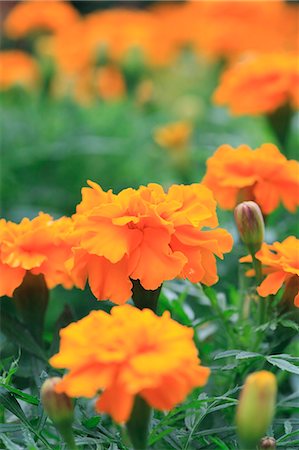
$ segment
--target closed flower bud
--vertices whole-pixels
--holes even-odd
[[[251,201],[247,201],[241,203],[236,206],[234,213],[235,220],[241,239],[248,248],[251,254],[255,254],[259,250],[264,239],[264,222],[262,213],[259,207],[255,202]]]
[[[41,389],[41,398],[44,409],[47,414],[52,421],[56,425],[71,425],[73,421],[73,412],[74,408],[72,399],[65,394],[57,393],[55,391],[55,387],[60,381],[61,383],[61,378],[57,377],[48,378],[44,383]]]
[[[247,449],[255,449],[260,440],[265,434],[272,421],[275,411],[275,406],[277,387],[276,378],[271,372],[265,371],[261,371],[252,374],[247,377],[245,384],[241,393],[237,410],[236,423],[237,421],[237,430],[242,446]]]
[[[265,436],[267,437],[263,437],[260,442],[260,449],[263,450],[263,449],[274,450],[276,449],[276,440],[272,437]]]

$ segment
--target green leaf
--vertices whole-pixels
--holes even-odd
[[[16,444],[4,434],[2,434],[0,438],[5,446],[6,449],[9,450],[23,450],[23,448]]]
[[[0,387],[2,387],[8,391],[14,394],[19,398],[27,403],[34,405],[38,405],[39,403],[39,399],[36,397],[23,392],[18,389],[6,384],[0,382]]]
[[[18,418],[26,427],[28,429],[33,433],[42,441],[47,449],[51,450],[51,448],[45,438],[35,431],[31,424],[26,417],[24,413],[16,399],[14,398],[12,394],[2,387],[0,387],[0,404],[1,404]]]
[[[257,358],[261,358],[264,356],[258,353],[252,352],[241,351],[241,352],[236,355],[236,359],[242,359]]]
[[[3,311],[1,311],[1,331],[10,339],[19,346],[40,359],[46,362],[49,362],[44,352],[41,348],[36,342],[30,333],[23,324]]]
[[[223,358],[235,356],[240,353],[242,353],[242,351],[240,350],[226,350],[228,351],[221,352],[217,354],[214,358],[214,360],[220,359]]]
[[[280,369],[287,372],[292,373],[299,375],[299,367],[294,365],[289,362],[285,360],[272,357],[266,357],[267,361],[271,364],[278,367]]]

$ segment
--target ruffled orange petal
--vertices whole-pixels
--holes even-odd
[[[103,394],[99,397],[96,403],[96,409],[98,412],[102,412],[110,414],[117,423],[121,423],[126,422],[129,418],[132,410],[134,398],[133,394],[126,391],[124,387],[119,385],[114,385],[105,390]]]
[[[26,270],[22,268],[13,268],[6,264],[0,263],[0,275],[1,273],[0,282],[0,296],[7,296],[12,297],[14,290],[19,286],[20,286],[26,273]]]
[[[174,278],[179,274],[187,260],[183,254],[179,252],[173,252],[169,246],[170,237],[168,232],[162,228],[160,229],[148,228],[143,231],[143,239],[141,244],[136,251],[139,255],[137,264],[131,275],[131,279],[139,279],[144,288],[150,290],[155,290],[166,280],[170,280]]]
[[[284,282],[288,275],[288,274],[282,271],[277,271],[268,275],[257,289],[258,294],[262,296],[263,297],[265,297],[271,294],[276,294]]]

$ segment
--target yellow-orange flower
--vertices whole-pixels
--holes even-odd
[[[178,276],[190,279],[193,282],[201,282],[210,285],[218,281],[215,255],[223,259],[223,253],[230,252],[232,245],[232,236],[224,229],[207,230],[202,227],[217,227],[216,203],[209,189],[197,183],[191,186],[173,185],[166,194],[162,187],[156,184],[141,186],[138,190],[126,189],[115,195],[112,191],[104,192],[97,183],[89,182],[90,187],[82,189],[82,201],[77,207],[77,213],[73,216],[76,236],[77,235],[80,243],[74,250],[74,258],[71,267],[71,272],[77,285],[83,288],[88,278],[92,292],[99,299],[109,299],[119,304],[127,301],[131,295],[132,284],[130,279],[139,280],[144,289],[155,290],[166,280],[170,280]]]
[[[230,111],[233,115],[255,115],[272,112],[284,105],[288,103],[295,109],[299,109],[299,74],[298,55],[285,53],[273,53],[271,54],[253,55],[235,64],[223,73],[220,84],[214,94],[214,102],[219,105],[225,105],[229,107]]]
[[[126,87],[124,78],[120,70],[116,66],[110,65],[101,68],[97,70],[95,83],[96,85],[96,90],[100,97],[105,100],[109,100],[122,98],[126,92]]]
[[[258,293],[263,297],[266,297],[271,294],[276,294],[283,284],[285,285],[287,290],[290,287],[289,291],[294,295],[294,300],[295,306],[299,307],[299,240],[292,235],[281,242],[275,242],[270,245],[263,242],[261,249],[256,254],[256,258],[261,261],[263,270],[266,277],[257,289]],[[251,256],[248,256],[241,258],[241,262],[251,262]],[[252,271],[248,271],[247,275],[252,276]]]
[[[31,89],[37,86],[39,79],[39,74],[38,65],[32,57],[24,52],[17,50],[5,50],[0,52],[0,90],[6,90],[14,86],[20,86]]]
[[[70,370],[56,387],[56,391],[60,393],[64,392],[71,397],[94,397],[101,390],[103,391],[96,403],[96,411],[109,413],[116,422],[125,422],[129,419],[135,396],[139,395],[154,408],[168,410],[183,400],[192,389],[206,384],[210,370],[201,366],[193,340],[193,330],[179,324],[170,318],[170,314],[166,311],[161,318],[148,309],[140,310],[129,305],[113,307],[110,315],[103,311],[93,311],[88,316],[60,331],[61,340],[59,353],[51,358],[50,363],[56,368],[66,368]]]
[[[1,278],[0,287],[0,296],[5,295],[12,296],[15,289],[21,284],[26,273],[28,271],[35,275],[43,274],[48,287],[51,288],[61,283],[65,288],[71,288],[73,284],[71,279],[67,272],[65,265],[66,261],[72,256],[71,247],[74,243],[74,239],[70,234],[72,227],[71,219],[64,217],[55,221],[47,214],[41,213],[32,220],[25,218],[18,224],[11,222],[6,222],[3,218],[0,222],[0,236],[1,240],[0,253]]]
[[[218,1],[203,0],[189,2],[190,13],[189,22],[195,21],[197,28],[194,33],[193,42],[199,51],[214,57],[221,57],[230,58],[248,51],[266,52],[265,51],[295,50],[297,45],[298,23],[298,8],[288,5],[282,0],[273,2],[253,1],[249,0],[239,1],[224,0]]]
[[[233,209],[237,203],[247,200],[253,200],[259,205],[264,214],[269,214],[278,207],[281,201],[288,211],[294,212],[299,202],[299,165],[297,161],[293,160],[288,160],[281,154],[276,146],[272,144],[264,144],[253,151],[248,145],[242,145],[235,149],[228,145],[222,145],[207,161],[207,172],[201,182],[212,190],[220,207],[227,209]]]
[[[12,10],[6,19],[4,25],[4,29],[7,35],[13,39],[24,37],[29,33],[36,30],[44,30],[52,32],[56,32],[66,27],[75,22],[79,19],[79,15],[70,3],[57,0],[52,0],[50,1],[23,1],[18,3]]]
[[[185,121],[180,121],[156,128],[154,132],[154,138],[157,143],[162,147],[176,150],[180,150],[186,148],[192,132],[192,128],[191,124]]]

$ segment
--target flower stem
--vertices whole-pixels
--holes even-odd
[[[147,442],[148,438],[149,426],[152,411],[150,406],[146,402],[144,399],[139,396],[136,396],[132,412],[129,420],[126,425],[127,430],[134,449],[137,450],[142,450],[147,449]]]
[[[76,450],[78,449],[75,443],[74,437],[72,429],[69,425],[67,426],[61,425],[61,426],[56,424],[56,426],[58,430],[63,438],[66,444],[68,450]]]
[[[162,285],[158,288],[155,290],[145,290],[142,285],[141,285],[139,280],[132,280],[133,285],[132,296],[133,301],[136,307],[142,310],[142,309],[146,308],[150,309],[155,312],[156,312],[157,309],[158,299],[161,291]]]
[[[260,261],[256,258],[254,252],[252,255],[253,266],[255,271],[256,281],[257,285],[261,284],[262,278],[262,265]],[[265,298],[261,298],[260,297],[258,306],[259,308],[259,324],[261,325],[265,322],[266,316],[267,305],[267,301]]]

